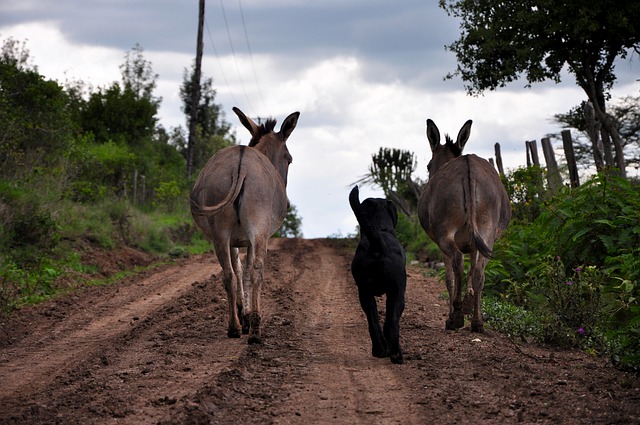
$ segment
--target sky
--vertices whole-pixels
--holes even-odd
[[[455,137],[466,120],[474,120],[465,152],[489,158],[494,155],[494,143],[499,142],[506,170],[526,165],[525,140],[537,140],[542,162],[540,138],[563,129],[552,121],[553,114],[564,113],[586,98],[568,73],[561,84],[542,83],[526,89],[524,79],[479,97],[468,96],[460,79],[443,79],[456,68],[455,55],[444,48],[460,37],[459,22],[437,6],[436,0],[322,0],[208,0],[205,10],[203,77],[212,78],[219,103],[239,142],[246,145],[251,137],[231,110],[235,105],[252,118],[277,118],[277,130],[286,116],[295,111],[301,112],[298,124],[287,143],[293,159],[288,178],[288,196],[301,218],[304,238],[354,235],[357,223],[348,205],[348,194],[354,182],[367,173],[372,156],[382,147],[413,151],[417,160],[416,178],[426,179],[430,151],[426,135],[426,118],[432,118],[442,133]],[[155,96],[162,98],[158,119],[166,129],[178,126],[187,127],[178,94],[185,70],[191,67],[195,58],[198,12],[198,0],[55,0],[25,0],[0,2],[0,42],[10,37],[25,42],[33,64],[44,77],[61,82],[79,80],[94,87],[105,87],[121,79],[120,66],[133,46],[140,45],[158,78]],[[616,64],[617,82],[612,93],[614,97],[635,95],[640,91],[638,56],[633,56]],[[379,188],[361,187],[361,198],[384,196]]]

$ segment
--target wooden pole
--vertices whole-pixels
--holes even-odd
[[[496,161],[498,172],[502,175],[504,175],[503,163],[502,160],[500,148],[500,144],[499,143],[495,143],[494,150],[495,148],[495,153]]]
[[[193,158],[197,124],[198,107],[200,99],[200,94],[201,66],[203,51],[203,32],[205,8],[205,0],[199,0],[199,13],[197,37],[196,59],[192,83],[191,113],[189,125],[189,131],[187,147],[187,177],[190,178],[193,172],[194,158]]]
[[[547,170],[547,180],[550,192],[554,197],[559,191],[562,186],[562,179],[560,175],[552,146],[549,138],[542,138],[541,143],[546,164]]]
[[[537,148],[537,144],[536,140],[533,140],[529,142],[529,147],[531,151],[532,160],[533,164],[534,165],[539,167],[540,165],[539,157]]]
[[[561,135],[562,135],[563,145],[568,166],[569,169],[570,181],[572,187],[577,187],[580,185],[579,180],[576,159],[575,161],[575,157],[570,130],[562,130]]]

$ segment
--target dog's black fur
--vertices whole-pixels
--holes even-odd
[[[349,196],[350,205],[360,225],[361,237],[352,262],[351,271],[358,288],[360,304],[367,318],[369,331],[372,343],[372,355],[376,357],[390,356],[392,363],[403,363],[403,357],[400,345],[400,320],[405,304],[406,280],[405,253],[396,236],[395,229],[398,217],[395,205],[389,200],[377,198],[368,198],[360,204],[358,186],[354,186]],[[376,297],[386,294],[386,313],[383,332],[380,326]]]

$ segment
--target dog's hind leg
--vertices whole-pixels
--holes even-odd
[[[374,295],[364,294],[362,293],[366,291],[359,291],[359,298],[361,306],[367,318],[369,332],[372,344],[372,356],[377,357],[388,357],[388,347],[382,330],[380,326],[377,304]]]
[[[389,345],[389,354],[393,363],[399,364],[403,364],[403,357],[400,342],[400,318],[403,312],[405,305],[404,293],[388,295],[387,293],[386,306],[386,313],[384,327],[384,335]]]

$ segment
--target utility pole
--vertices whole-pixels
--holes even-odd
[[[188,142],[187,145],[187,176],[190,180],[193,171],[194,159],[193,157],[196,134],[196,127],[198,115],[198,107],[200,98],[201,88],[200,82],[201,78],[201,66],[203,51],[203,32],[205,9],[205,0],[199,0],[199,13],[197,37],[197,43],[195,67],[192,82],[191,117],[190,115]]]

